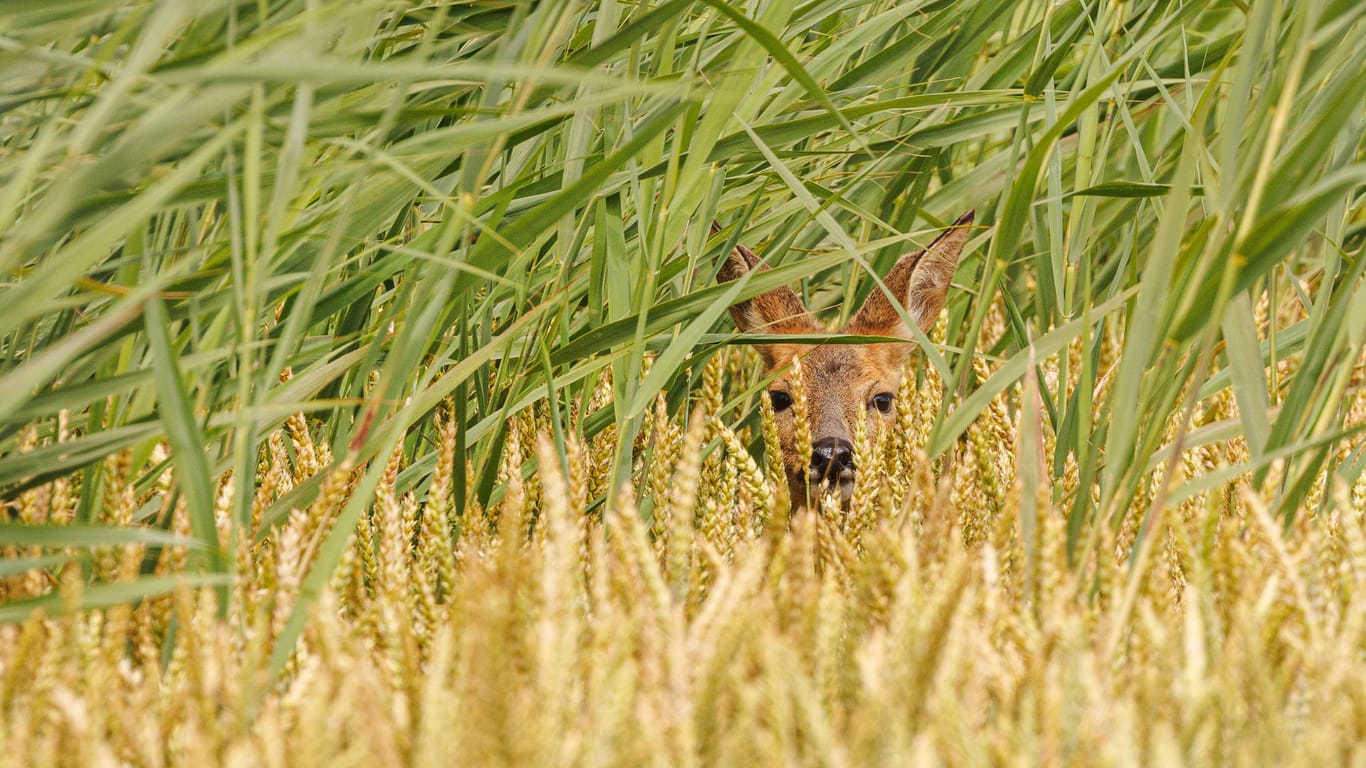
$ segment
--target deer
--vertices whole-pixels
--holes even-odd
[[[961,252],[969,236],[974,214],[970,209],[925,248],[902,255],[883,279],[887,291],[875,288],[839,334],[901,338],[901,343],[843,344],[772,343],[755,345],[770,383],[766,395],[774,413],[793,509],[806,506],[824,492],[837,491],[846,507],[853,493],[855,473],[853,438],[859,418],[866,418],[868,438],[875,440],[880,431],[895,424],[895,402],[905,359],[914,346],[914,335],[902,317],[907,317],[926,333],[933,327],[942,309]],[[821,334],[828,330],[816,321],[793,289],[783,286],[738,302],[728,309],[740,332],[759,332],[778,335]],[[800,359],[811,439],[811,455],[797,455],[790,369],[794,358]],[[720,264],[716,279],[725,284],[753,271],[766,271],[770,267],[749,249],[737,243]],[[893,303],[893,299],[905,310],[904,315]]]

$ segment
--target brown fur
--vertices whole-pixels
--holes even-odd
[[[760,330],[765,333],[800,334],[821,332],[821,328],[810,315],[798,296],[789,287],[774,289],[750,299],[741,301],[729,309],[736,326],[746,330]],[[737,245],[728,256],[718,272],[718,279],[724,283],[736,279],[752,269],[761,272],[769,269],[768,265],[762,263],[757,255],[742,245]]]
[[[911,344],[815,345],[792,343],[759,346],[769,376],[778,373],[768,391],[791,393],[792,382],[786,371],[793,357],[800,357],[812,439],[834,438],[852,443],[860,411],[867,414],[869,434],[875,438],[881,428],[894,422],[894,412],[883,414],[872,403],[878,393],[897,392],[903,362]],[[973,211],[968,211],[924,250],[906,254],[896,263],[882,282],[920,329],[928,331],[938,317],[962,249],[970,233]],[[786,334],[820,333],[826,330],[813,319],[795,292],[785,286],[738,303],[729,310],[740,331]],[[913,336],[887,294],[877,287],[841,333],[909,338]],[[777,425],[794,506],[804,504],[808,498],[807,470],[811,457],[794,455],[795,431],[791,408],[777,413]],[[751,250],[738,245],[726,258],[717,275],[722,282],[737,279],[749,271],[769,269]]]

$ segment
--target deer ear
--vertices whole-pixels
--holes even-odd
[[[820,332],[819,328],[795,292],[786,286],[776,288],[749,299],[741,301],[729,308],[736,327],[743,332],[755,331],[764,333],[791,334]],[[718,280],[723,283],[735,280],[752,271],[765,272],[770,268],[761,262],[756,254],[742,245],[737,245],[725,258],[718,271]]]
[[[950,282],[957,266],[959,255],[970,234],[974,214],[971,210],[963,215],[924,250],[902,256],[883,280],[887,288],[900,302],[911,318],[922,330],[927,331],[934,325],[943,306]],[[898,311],[880,288],[875,288],[848,326],[850,332],[910,337],[912,333],[906,327]]]

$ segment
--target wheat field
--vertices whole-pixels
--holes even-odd
[[[707,1],[19,0],[0,11],[0,606],[0,765],[993,765],[1366,765],[1366,101],[1366,7],[1352,0],[1279,2]],[[793,510],[755,345],[772,338],[733,331],[730,304],[790,284],[823,320],[845,321],[891,265],[970,207],[978,216],[939,324],[916,343],[895,399],[895,428],[856,435],[854,495]],[[774,269],[718,286],[716,260],[741,241]]]
[[[543,412],[518,413],[501,460],[499,501],[458,514],[451,502],[455,424],[447,413],[437,416],[431,482],[422,499],[398,486],[405,457],[392,455],[364,516],[278,680],[268,674],[269,657],[327,527],[355,489],[356,468],[314,440],[302,415],[268,438],[252,515],[319,471],[325,475],[319,495],[260,542],[238,544],[226,616],[214,589],[179,587],[168,597],[4,626],[5,761],[15,765],[356,765],[872,764],[1324,765],[1361,763],[1366,733],[1366,477],[1348,485],[1325,472],[1310,493],[1338,497],[1333,511],[1282,526],[1240,475],[1146,518],[1160,473],[1118,530],[1102,526],[1069,563],[1065,518],[1048,502],[1049,488],[1025,489],[1014,461],[1029,427],[1016,390],[995,399],[947,465],[925,459],[926,425],[942,402],[940,382],[906,377],[893,437],[857,446],[862,466],[885,465],[885,472],[859,484],[847,512],[832,498],[822,511],[789,511],[780,468],[760,466],[718,414],[746,364],[742,354],[718,354],[706,366],[692,420],[670,419],[662,400],[642,431],[637,490],[623,488],[612,505],[591,504],[608,487],[615,435],[569,441],[567,472],[553,448]],[[26,522],[62,519],[74,505],[74,488],[64,485],[22,495],[15,506]],[[131,579],[149,553],[144,544],[94,548],[95,579]],[[7,598],[54,592],[69,606],[81,601],[83,581],[74,567],[57,579],[9,577]],[[1236,463],[1238,446],[1184,451],[1173,470],[1188,482]],[[129,484],[105,486],[111,522],[131,519],[141,499]],[[171,545],[155,556],[158,577],[183,571],[186,551]],[[215,507],[225,530],[235,488],[224,480]],[[1020,530],[1025,495],[1035,496],[1038,527]],[[1214,422],[1235,406],[1225,397],[1199,418]],[[1366,423],[1366,395],[1356,395],[1352,423]],[[188,536],[188,520],[179,515],[171,531]],[[610,382],[602,383],[597,407],[610,400]]]

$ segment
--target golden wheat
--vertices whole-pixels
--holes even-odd
[[[1065,518],[1050,502],[1080,491],[1073,471],[1054,488],[1025,489],[1015,473],[1021,393],[1002,394],[945,462],[927,462],[925,425],[943,397],[936,376],[908,376],[898,399],[897,428],[875,441],[858,429],[858,465],[886,470],[861,474],[848,511],[829,501],[816,512],[789,514],[768,406],[760,397],[763,464],[750,455],[740,434],[714,417],[752,372],[734,356],[709,365],[687,424],[658,404],[650,418],[635,478],[653,512],[646,521],[630,487],[613,490],[602,514],[587,512],[607,490],[613,437],[570,438],[562,455],[548,442],[548,412],[529,410],[510,421],[495,506],[457,511],[452,503],[456,430],[447,410],[436,415],[437,461],[424,496],[398,488],[404,453],[392,454],[372,502],[280,681],[269,680],[266,660],[324,533],[353,492],[359,469],[315,442],[300,415],[264,444],[252,515],[316,473],[323,473],[319,496],[256,543],[241,542],[229,621],[220,620],[216,593],[206,588],[104,610],[63,610],[0,629],[0,765],[439,765],[457,759],[477,765],[720,764],[1346,764],[1366,760],[1366,536],[1363,484],[1327,471],[1315,493],[1337,501],[1283,529],[1244,475],[1144,520],[1146,495],[1117,529],[1102,524],[1069,561]],[[106,521],[127,524],[157,488],[139,492],[128,479],[163,460],[164,446],[137,468],[121,453],[100,469]],[[74,562],[47,578],[38,570],[3,579],[7,600],[59,592],[69,607],[80,603],[84,580]],[[64,479],[17,499],[19,519],[65,521],[78,488]],[[1186,449],[1172,468],[1184,481],[1238,461],[1246,448],[1208,445]],[[94,553],[94,574],[114,581],[135,578],[146,548],[127,545]],[[1016,513],[1026,492],[1041,504],[1038,529],[1026,540]],[[159,574],[184,568],[184,550],[168,546],[155,561]],[[1203,403],[1205,422],[1236,416],[1231,398]],[[225,515],[237,487],[228,475],[218,493]],[[181,503],[171,529],[188,531]],[[33,556],[41,550],[9,548],[5,556]]]

